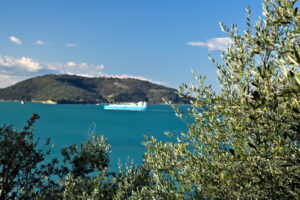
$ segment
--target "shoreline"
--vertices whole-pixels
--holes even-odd
[[[73,105],[77,104],[80,105],[106,105],[109,103],[92,103],[94,104],[88,103],[58,103],[54,101],[50,100],[41,101],[33,100],[31,101],[27,101],[27,103],[30,102],[35,103],[39,103],[53,105],[65,105],[63,104],[68,105],[66,104]],[[20,100],[8,100],[0,99],[0,103],[3,102],[20,102]],[[150,105],[167,105],[169,104],[161,103],[156,103],[152,104],[148,103]],[[190,104],[171,104],[174,105],[184,105],[182,106],[187,105],[192,105]]]
[[[45,104],[56,104],[58,103],[51,100],[39,101],[33,100],[29,102],[37,102]]]
[[[33,101],[26,101],[26,103],[29,102],[37,103],[48,104],[56,104],[58,103],[51,100],[47,100],[43,101],[31,100]],[[8,100],[0,99],[0,102],[20,102],[23,100]]]

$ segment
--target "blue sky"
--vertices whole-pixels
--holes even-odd
[[[216,70],[209,61],[208,56],[209,51],[218,59],[220,50],[227,41],[226,36],[219,28],[219,21],[227,25],[236,24],[242,32],[245,28],[246,20],[246,7],[251,6],[253,23],[262,12],[262,0],[136,0],[25,0],[0,0],[0,87],[5,87],[24,79],[49,73],[61,74],[62,73],[96,76],[100,75],[122,77],[135,77],[163,84],[170,87],[177,88],[182,83],[188,83],[193,80],[192,69],[198,74],[207,75],[209,84],[217,88],[216,76]]]

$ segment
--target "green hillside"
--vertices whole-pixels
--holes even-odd
[[[149,82],[136,79],[123,79],[102,77],[94,78],[90,78],[73,75],[53,75],[51,74],[37,77],[25,80],[14,85],[0,90],[0,100],[16,100],[39,101],[51,100],[60,103],[80,103],[84,104],[89,103],[127,102],[145,101],[154,104],[158,104],[163,103],[163,97],[177,104],[181,104],[185,102],[176,94],[176,90],[171,88]]]

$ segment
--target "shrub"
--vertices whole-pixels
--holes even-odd
[[[230,29],[221,24],[222,29],[230,37],[232,44],[221,54],[223,63],[219,64],[212,59],[218,71],[218,79],[222,92],[215,92],[212,87],[205,84],[205,77],[197,76],[198,85],[181,85],[181,96],[187,98],[191,96],[196,98],[190,101],[192,105],[188,113],[195,121],[189,125],[189,131],[180,136],[175,143],[158,141],[151,137],[144,143],[148,150],[145,156],[145,164],[150,170],[155,180],[155,185],[144,189],[140,194],[150,196],[155,199],[300,199],[300,151],[299,147],[300,117],[299,95],[300,91],[300,52],[299,48],[300,40],[300,20],[299,11],[296,6],[296,0],[264,0],[264,19],[259,18],[255,25],[251,25],[249,8],[247,22],[248,27],[244,34],[239,34],[235,24]]]

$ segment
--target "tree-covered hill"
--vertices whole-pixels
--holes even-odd
[[[136,79],[124,79],[103,77],[91,78],[72,75],[55,75],[51,74],[25,80],[14,85],[0,90],[0,100],[16,100],[39,101],[45,101],[50,100],[59,103],[97,103],[120,102],[129,102],[146,101],[153,104],[158,104],[163,103],[162,98],[165,98],[175,103],[180,104],[184,103],[184,100],[177,95],[175,89],[170,88],[149,82]]]

